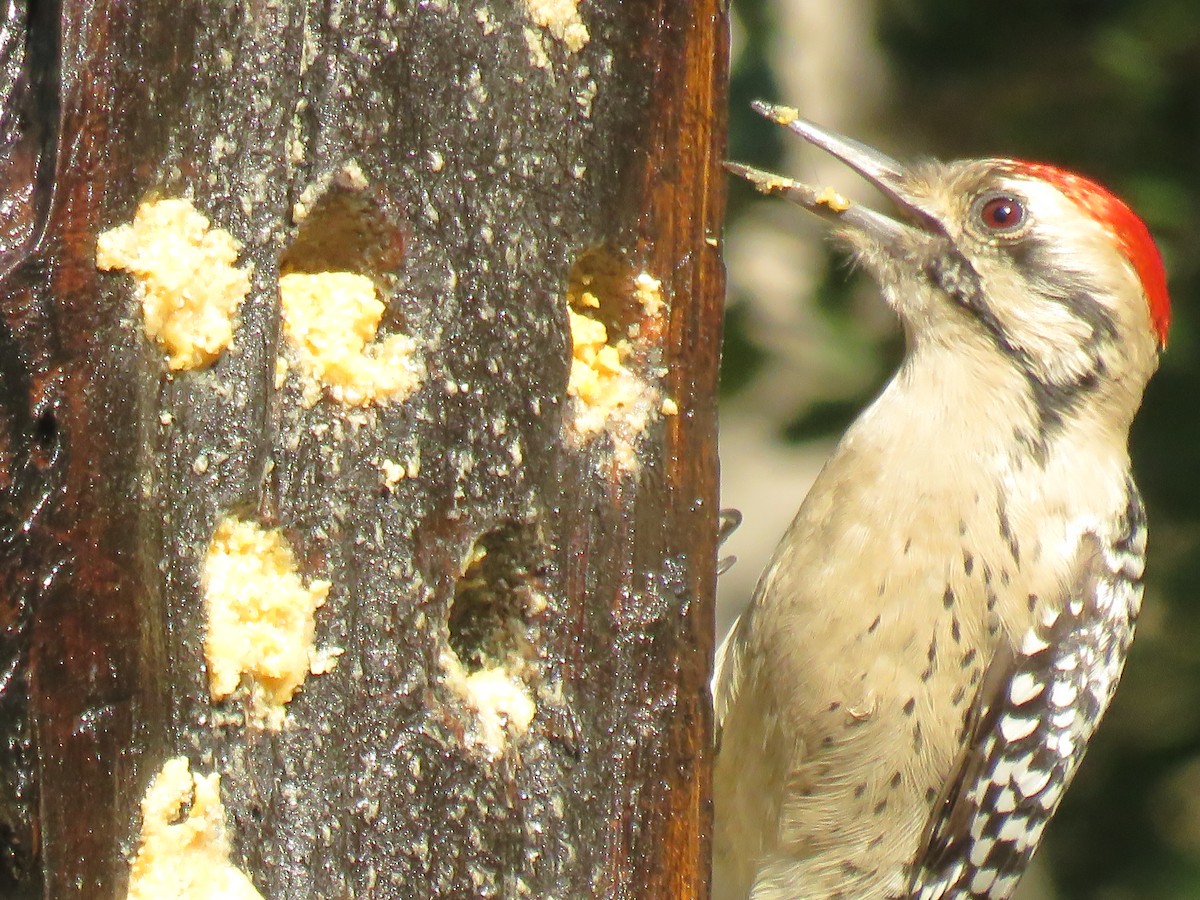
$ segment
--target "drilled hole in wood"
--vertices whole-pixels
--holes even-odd
[[[311,407],[324,395],[347,407],[404,402],[419,386],[425,373],[415,340],[407,334],[392,302],[403,258],[404,242],[401,226],[386,214],[376,194],[357,167],[351,163],[329,179],[306,190],[292,210],[298,233],[279,261],[279,286],[284,338],[287,346],[276,367],[276,385],[285,386],[291,366],[297,367],[304,406]]]
[[[629,324],[637,321],[641,311],[634,299],[633,281],[636,274],[621,251],[607,246],[598,246],[583,251],[570,269],[568,283],[568,299],[572,310],[601,322],[610,333],[622,336]]]
[[[506,663],[515,655],[527,659],[530,655],[529,625],[531,616],[545,608],[545,600],[541,589],[544,554],[532,526],[510,523],[487,533],[477,541],[457,583],[448,621],[450,646],[469,675],[487,666]]]
[[[379,199],[356,168],[348,167],[342,170],[325,185],[307,190],[294,208],[293,217],[297,224],[296,237],[280,257],[279,274],[342,271],[366,276],[378,282],[397,272],[403,263],[405,242],[402,226],[386,213]]]
[[[567,394],[574,401],[570,404],[572,433],[585,443],[606,432],[610,436],[614,460],[623,471],[635,471],[639,464],[635,450],[643,432],[653,420],[679,411],[674,401],[663,393],[658,382],[668,371],[662,367],[662,340],[667,322],[667,310],[662,283],[647,271],[634,272],[623,253],[603,246],[584,251],[573,266],[568,281],[567,299],[572,358]]]
[[[47,411],[39,415],[35,422],[34,436],[38,446],[44,450],[49,448],[57,441],[58,428],[55,414],[51,411]]]
[[[542,588],[546,554],[533,526],[510,522],[484,535],[476,542],[463,567],[448,614],[449,648],[442,658],[447,685],[474,715],[469,723],[468,741],[493,756],[503,755],[510,739],[525,735],[537,713],[535,661],[537,657],[535,617],[547,607]]]

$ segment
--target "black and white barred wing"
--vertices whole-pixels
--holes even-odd
[[[960,900],[965,897],[1003,900],[1011,896],[1075,772],[1116,687],[1132,636],[1140,601],[1145,540],[1139,504],[1132,503],[1128,532],[1121,540],[1107,542],[1089,532],[1082,540],[1073,584],[1060,604],[1052,604],[1017,646],[1004,646],[992,660],[966,724],[963,749],[940,802],[935,805],[914,865],[907,896],[913,900]]]

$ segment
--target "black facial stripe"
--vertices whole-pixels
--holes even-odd
[[[980,278],[969,261],[955,249],[949,248],[945,253],[939,254],[925,262],[923,269],[924,275],[956,302],[975,316],[991,337],[1001,351],[1018,362],[1023,370],[1028,369],[1031,364],[1028,354],[1013,344],[1005,328],[992,312],[984,299]]]
[[[1098,377],[1093,371],[1074,381],[1065,383],[1050,382],[1036,377],[1027,372],[1032,394],[1039,416],[1043,433],[1050,433],[1059,429],[1065,416],[1073,410],[1086,394],[1098,387]]]
[[[954,247],[945,247],[943,252],[926,261],[923,267],[924,274],[951,298],[975,317],[992,339],[1000,351],[1015,362],[1026,379],[1038,417],[1038,438],[1042,439],[1061,428],[1064,418],[1086,395],[1098,386],[1098,373],[1104,369],[1099,356],[1094,356],[1095,368],[1078,379],[1063,383],[1045,378],[1035,365],[1028,352],[1014,343],[1008,331],[987,303],[980,278],[970,261]],[[1115,338],[1116,326],[1104,308],[1091,297],[1081,294],[1068,299],[1053,298],[1051,290],[1046,295],[1070,306],[1072,312],[1091,325],[1093,334],[1087,348],[1092,349],[1105,338]],[[1044,459],[1044,444],[1034,455]]]
[[[1057,261],[1045,241],[1032,237],[1009,249],[1012,257],[1028,278],[1035,279],[1035,286],[1039,294],[1066,307],[1075,316],[1090,326],[1092,334],[1087,346],[1090,350],[1102,343],[1116,341],[1118,337],[1117,325],[1111,314],[1095,297],[1097,290],[1094,286],[1086,284],[1081,288],[1067,293],[1062,292],[1057,286],[1043,278],[1036,278],[1036,273],[1052,271],[1057,267]]]
[[[952,299],[974,316],[1004,354],[1014,360],[1026,375],[1036,379],[1033,369],[1033,361],[1025,350],[1014,344],[1007,330],[991,309],[986,300],[980,277],[969,260],[955,248],[949,247],[924,265],[924,274]]]
[[[1107,309],[1088,292],[1081,290],[1066,298],[1055,296],[1051,291],[1046,294],[1049,298],[1064,305],[1078,318],[1085,322],[1091,327],[1092,333],[1088,346],[1090,350],[1103,343],[1117,341],[1117,325]]]

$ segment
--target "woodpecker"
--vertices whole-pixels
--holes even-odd
[[[762,900],[1009,898],[1036,849],[1112,697],[1130,645],[1142,595],[1146,517],[1129,469],[1128,430],[1166,342],[1170,313],[1164,266],[1146,226],[1124,203],[1093,181],[1049,165],[997,158],[905,167],[875,150],[804,120],[792,109],[756,103],[759,112],[842,161],[876,186],[900,211],[894,218],[793,180],[730,163],[730,171],[827,219],[858,265],[874,277],[904,326],[907,354],[889,384],[846,432],[805,499],[745,610],[718,652],[714,691],[719,741],[714,779],[714,897]]]

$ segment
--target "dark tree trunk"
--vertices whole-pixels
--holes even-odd
[[[0,233],[0,515],[0,897],[124,897],[141,821],[139,803],[165,759],[186,755],[196,773],[219,773],[235,861],[266,898],[474,896],[685,898],[706,896],[716,483],[715,403],[723,280],[719,249],[726,54],[723,2],[588,0],[578,8],[589,40],[535,22],[535,0],[193,3],[62,0],[11,9],[4,37]],[[335,669],[305,681],[281,731],[246,726],[239,701],[213,702],[206,669],[202,564],[215,527],[230,514],[281,530],[304,577],[333,583],[316,619],[317,645],[344,649]],[[229,348],[208,368],[172,372],[144,332],[132,277],[97,269],[96,240],[152,197],[183,198],[238,240],[254,274]],[[384,292],[384,328],[413,336],[426,373],[408,400],[351,409],[327,396],[306,407],[293,380],[276,388],[281,272],[348,270],[368,275]],[[574,422],[568,296],[596,292],[602,319],[650,393],[645,420],[580,436]],[[493,753],[478,740],[477,713],[448,682],[449,651],[468,669],[515,652],[529,658],[518,677],[537,707],[530,727]],[[637,302],[638,274],[660,280],[666,313]]]

